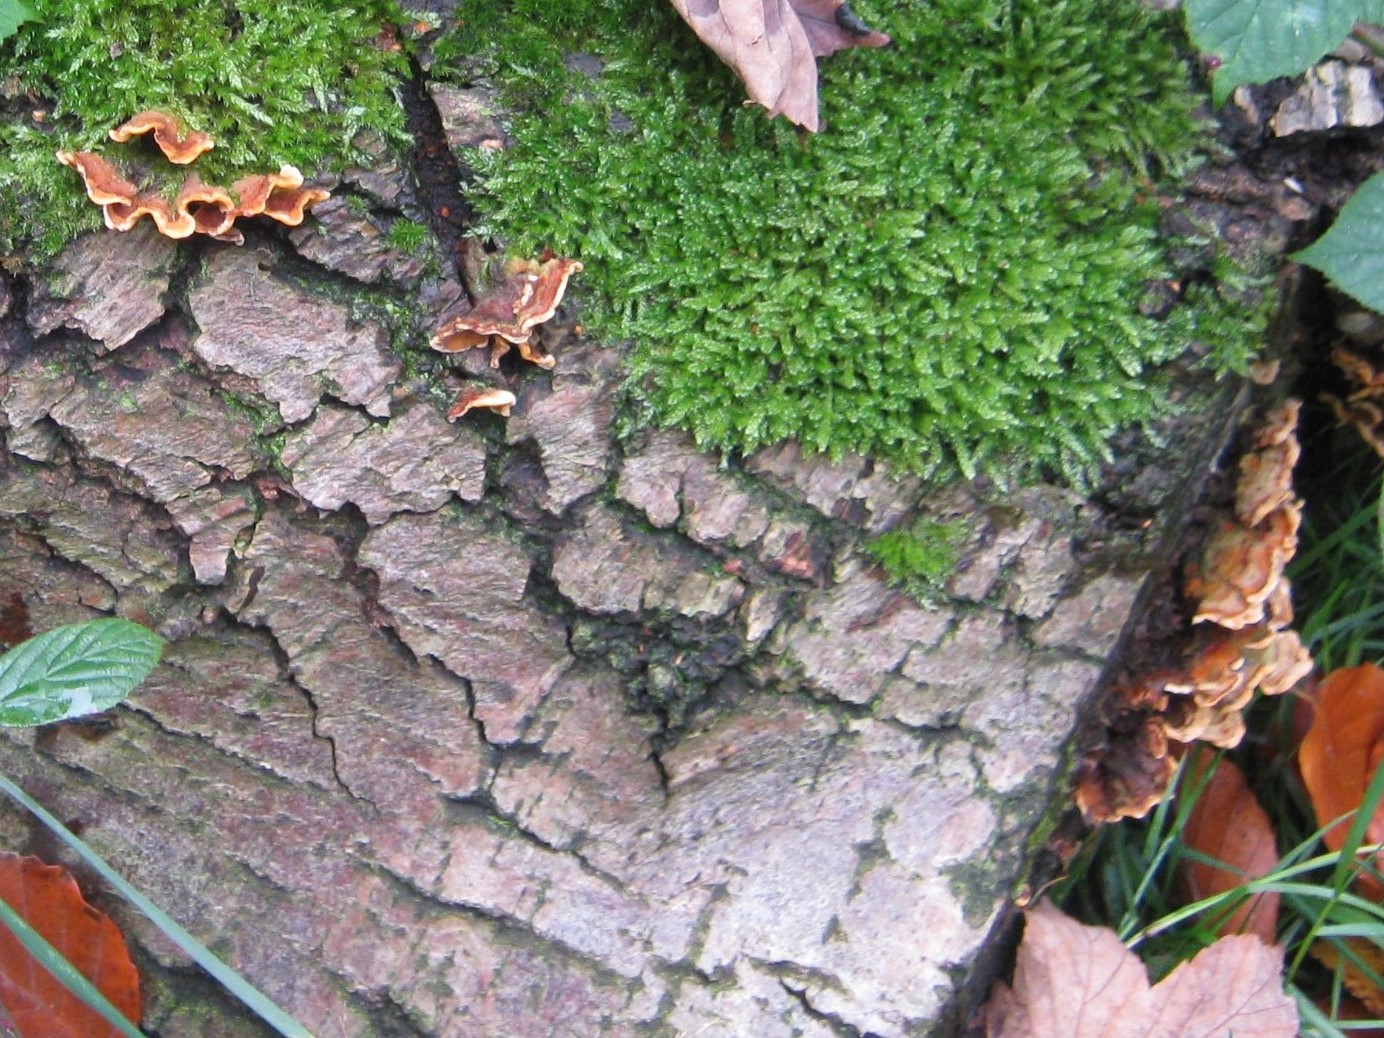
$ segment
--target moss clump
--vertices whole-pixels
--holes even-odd
[[[361,0],[348,6],[320,0],[292,4],[265,0],[31,0],[39,21],[26,24],[0,47],[0,70],[7,78],[7,96],[31,92],[54,106],[41,124],[30,119],[31,102],[14,106],[13,118],[0,122],[0,246],[9,251],[28,238],[39,256],[56,250],[78,231],[100,225],[100,212],[85,200],[77,174],[56,164],[54,149],[92,149],[114,156],[139,154],[146,144],[112,145],[107,131],[141,110],[159,108],[214,136],[218,147],[198,160],[195,168],[208,183],[229,183],[248,172],[276,171],[282,163],[292,163],[309,175],[354,159],[352,139],[365,127],[399,138],[404,120],[392,87],[405,66],[401,55],[387,51],[378,40],[383,25],[401,18],[394,0]]]
[[[931,475],[1059,471],[1076,480],[1090,472],[1114,429],[1148,420],[1161,404],[1149,370],[1186,347],[1137,311],[1145,282],[1165,274],[1149,177],[1183,165],[1199,137],[1184,67],[1163,23],[1132,0],[875,0],[854,6],[896,41],[889,49],[844,52],[822,62],[823,133],[807,137],[743,104],[744,90],[665,5],[636,0],[461,0],[459,30],[436,49],[443,67],[459,79],[488,78],[516,112],[513,147],[498,156],[480,156],[487,228],[527,253],[548,247],[583,259],[588,324],[609,337],[632,337],[635,385],[660,423],[687,426],[702,444],[744,450],[792,436],[821,451],[855,450],[891,458]]]
[[[406,254],[412,254],[423,248],[429,241],[431,234],[427,227],[415,221],[401,218],[395,220],[388,229],[386,241],[390,247]]]
[[[905,528],[888,532],[872,539],[865,547],[866,552],[881,566],[891,583],[913,594],[925,594],[937,591],[956,568],[958,550],[966,535],[967,525],[964,520],[945,522],[922,519]]]

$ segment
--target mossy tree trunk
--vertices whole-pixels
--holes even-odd
[[[0,405],[6,448],[0,475],[0,589],[23,594],[38,629],[112,611],[150,625],[171,639],[165,662],[128,704],[99,723],[11,733],[0,745],[0,765],[222,956],[321,1036],[913,1036],[955,1033],[963,980],[1027,866],[1026,843],[1065,785],[1064,748],[1128,621],[1165,523],[1125,527],[1102,505],[1057,487],[929,489],[860,458],[804,458],[791,444],[723,462],[672,430],[615,435],[621,354],[572,335],[551,372],[502,368],[520,399],[514,414],[451,425],[427,334],[463,294],[439,256],[402,255],[382,229],[419,208],[407,170],[385,164],[345,178],[312,223],[288,235],[255,231],[245,247],[173,245],[146,230],[78,239],[48,269],[0,281]],[[147,1028],[164,1037],[260,1034],[145,922],[104,898],[135,943],[149,979]],[[893,590],[863,548],[872,536],[915,520],[961,529],[954,568],[926,601]],[[1213,431],[1207,422],[1124,478],[1123,491],[1164,505]],[[8,846],[61,857],[38,829],[8,815]]]

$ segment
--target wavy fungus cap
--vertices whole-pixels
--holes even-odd
[[[127,142],[137,136],[152,133],[157,146],[170,162],[180,165],[187,165],[216,146],[214,140],[207,134],[187,128],[173,116],[154,110],[147,110],[136,115],[121,125],[111,130],[109,135],[112,140],[121,143]]]

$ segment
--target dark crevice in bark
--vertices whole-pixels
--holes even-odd
[[[334,737],[322,732],[319,727],[319,708],[313,692],[297,680],[292,667],[292,659],[269,626],[259,627],[242,621],[227,610],[222,611],[230,622],[258,631],[265,636],[279,672],[280,680],[299,694],[308,708],[311,719],[311,733],[313,737],[326,743],[329,749],[333,778],[338,788],[352,799],[378,809],[378,805],[370,798],[356,791],[342,778],[339,767],[338,748]],[[257,567],[250,575],[251,592],[239,608],[243,610],[254,597],[254,592],[263,573],[263,567]]]
[[[550,854],[568,857],[575,861],[586,874],[623,893],[627,891],[626,884],[620,878],[602,870],[581,853],[574,841],[573,846],[559,846],[527,828],[517,816],[502,809],[488,789],[464,796],[447,798],[453,814],[464,817],[470,811],[484,823],[500,825],[507,834],[517,835],[522,841]],[[578,840],[585,834],[577,833]]]
[[[476,221],[475,209],[464,195],[464,189],[474,181],[474,173],[463,167],[447,144],[441,116],[425,85],[425,75],[415,58],[410,58],[411,76],[400,83],[400,92],[413,145],[409,156],[420,196],[427,211],[430,225],[459,271],[464,268],[463,253],[467,234]],[[475,289],[462,278],[469,294]]]
[[[840,1038],[880,1038],[877,1034],[871,1031],[863,1032],[847,1024],[838,1017],[822,1012],[812,1004],[805,989],[796,987],[780,977],[779,982],[784,991],[799,1005],[807,1016],[825,1025]]]

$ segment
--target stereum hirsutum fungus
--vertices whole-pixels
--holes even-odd
[[[1312,672],[1315,663],[1292,625],[1291,589],[1283,571],[1297,549],[1302,503],[1293,491],[1292,472],[1300,453],[1296,430],[1301,401],[1289,399],[1267,414],[1240,461],[1233,505],[1204,543],[1198,558],[1186,566],[1183,593],[1191,614],[1191,636],[1179,644],[1178,658],[1172,665],[1124,676],[1116,685],[1106,710],[1112,734],[1106,749],[1081,763],[1075,799],[1089,822],[1106,822],[1145,815],[1160,799],[1176,765],[1169,743],[1203,741],[1224,749],[1238,745],[1246,732],[1242,712],[1255,693],[1280,696]]]
[[[329,197],[327,190],[305,187],[302,172],[289,164],[272,174],[255,174],[238,180],[229,188],[206,184],[197,173],[188,174],[171,202],[162,192],[134,184],[101,155],[85,151],[58,151],[57,160],[79,172],[90,200],[103,208],[105,226],[112,230],[128,231],[147,215],[161,234],[178,240],[202,233],[220,241],[243,244],[243,235],[234,225],[238,219],[263,215],[289,226],[301,225],[308,207]],[[185,166],[216,145],[208,135],[187,129],[165,113],[145,111],[111,132],[112,139],[121,143],[152,133],[155,144],[169,162]]]
[[[578,260],[547,256],[540,260],[512,260],[506,264],[503,277],[484,294],[468,312],[443,324],[429,342],[432,348],[440,352],[453,354],[488,345],[490,368],[497,368],[502,357],[516,347],[521,358],[550,371],[557,359],[544,350],[537,340],[535,330],[554,316],[562,300],[571,277],[584,268]],[[481,401],[490,399],[472,386],[462,390],[447,415],[452,421],[476,407],[490,407],[506,417],[515,401],[514,395],[504,390],[488,391],[508,397],[507,403],[496,405]]]

